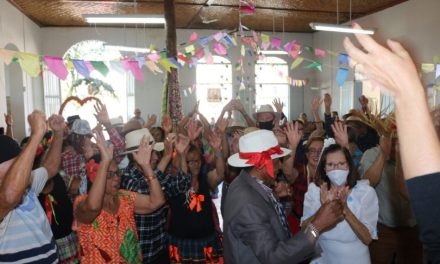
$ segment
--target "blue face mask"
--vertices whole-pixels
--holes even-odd
[[[327,176],[328,176],[332,184],[336,185],[337,186],[341,186],[345,184],[346,183],[349,172],[349,170],[331,170],[333,171],[327,172]]]

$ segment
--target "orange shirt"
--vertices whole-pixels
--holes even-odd
[[[111,214],[103,209],[93,223],[89,224],[79,223],[78,230],[78,234],[80,245],[80,253],[81,263],[141,263],[141,253],[137,236],[137,231],[134,216],[134,204],[136,196],[135,192],[123,190],[119,193],[120,205],[117,214]],[[74,206],[76,208],[80,202],[86,199],[88,195],[81,195],[76,198]],[[131,255],[131,261],[124,259],[123,255]]]

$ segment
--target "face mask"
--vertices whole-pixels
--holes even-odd
[[[327,175],[332,183],[337,186],[341,186],[347,181],[348,173],[349,175],[349,170],[333,170],[329,172],[327,172]]]
[[[272,130],[274,127],[273,120],[271,121],[263,122],[259,122],[258,125],[260,129]]]

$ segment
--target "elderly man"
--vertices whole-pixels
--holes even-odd
[[[315,244],[320,233],[335,225],[343,219],[342,210],[342,204],[338,201],[329,202],[322,206],[314,219],[304,230],[293,237],[291,237],[283,209],[279,201],[275,196],[272,189],[274,178],[279,168],[280,163],[279,158],[290,154],[290,150],[281,148],[273,132],[265,130],[257,130],[241,137],[239,141],[239,153],[235,154],[228,159],[228,163],[232,166],[245,168],[237,178],[231,184],[226,198],[224,220],[224,251],[225,263],[231,264],[238,263],[274,263],[278,264],[287,263],[298,263],[304,261],[313,256]]]
[[[129,120],[130,121],[135,121],[140,122],[138,123],[142,126],[140,127],[144,127],[145,123],[144,119],[141,116],[141,110],[138,108],[136,108],[134,112],[134,115],[136,115]]]
[[[0,136],[0,259],[0,263],[10,262],[15,263],[54,263],[58,261],[55,242],[45,212],[38,201],[37,197],[44,187],[47,180],[56,175],[60,164],[60,160],[64,126],[64,119],[60,116],[52,116],[49,120],[49,125],[55,132],[51,147],[41,168],[31,171],[38,146],[46,131],[46,121],[43,112],[34,111],[28,118],[31,129],[31,134],[29,142],[22,151],[14,140],[7,136]]]

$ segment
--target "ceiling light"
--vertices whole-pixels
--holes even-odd
[[[164,16],[160,15],[130,15],[108,14],[82,14],[83,18],[85,19],[87,23],[102,24],[165,24]]]
[[[265,50],[261,51],[261,54],[266,55],[285,55],[289,54],[285,51],[279,50]]]
[[[146,53],[150,53],[151,51],[151,50],[147,48],[131,47],[127,46],[109,45],[105,44],[104,47],[109,50],[125,51],[129,52]]]
[[[310,23],[310,26],[313,30],[337,32],[346,33],[366,34],[372,35],[375,33],[375,29],[357,29],[347,26],[338,25],[334,24],[316,23]]]

